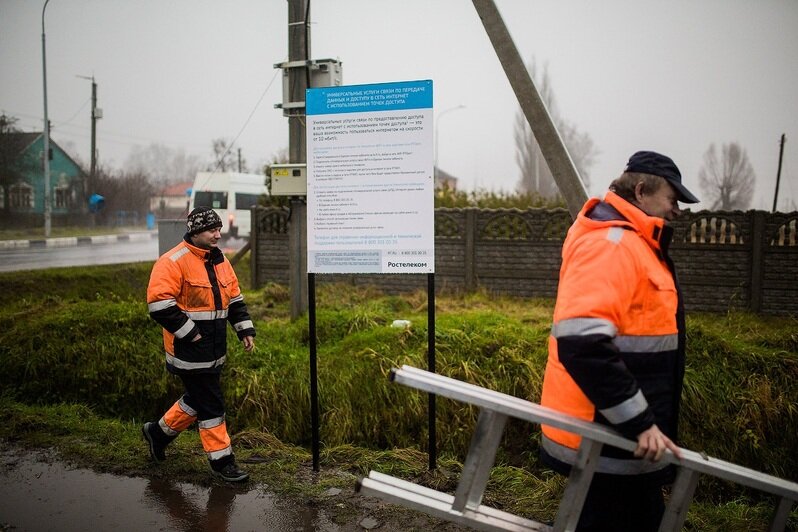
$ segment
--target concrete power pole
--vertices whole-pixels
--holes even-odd
[[[51,233],[51,212],[50,189],[50,166],[49,162],[50,146],[50,124],[48,116],[47,82],[46,61],[45,13],[49,0],[46,0],[42,10],[42,59],[43,81],[44,116],[43,125],[43,167],[44,189],[44,234],[45,238],[49,237]]]
[[[493,0],[472,0],[476,10],[513,89],[558,187],[574,219],[587,199],[587,193],[567,150],[538,92]]]
[[[289,247],[289,286],[291,294],[291,318],[296,319],[307,310],[308,295],[307,274],[307,206],[304,198],[292,196],[290,202]],[[288,0],[288,62],[308,61],[310,56],[310,41],[309,0]],[[306,163],[306,145],[305,106],[289,109],[289,163]],[[290,89],[289,102],[305,102],[305,92],[309,85],[309,68],[295,68],[288,69],[288,81]]]
[[[777,173],[775,190],[772,211],[774,214],[777,210],[777,205],[781,174],[783,158],[784,147],[786,140],[785,134],[782,134],[780,140],[780,145],[778,166]]]
[[[91,157],[89,183],[87,193],[90,197],[92,190],[96,184],[97,147],[96,146],[96,125],[97,119],[101,117],[101,110],[98,114],[97,103],[97,84],[92,76],[92,94],[91,101],[92,105],[91,110]]]
[[[83,212],[87,212],[89,205],[89,201],[96,183],[97,150],[96,141],[96,124],[97,120],[102,118],[102,110],[97,107],[97,84],[93,76],[90,77],[79,75],[75,77],[83,79],[90,80],[92,84],[91,105],[91,138],[90,171],[86,182],[85,193],[85,202]],[[89,224],[94,227],[95,219],[93,215],[89,217]]]

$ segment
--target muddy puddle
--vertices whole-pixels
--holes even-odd
[[[358,526],[342,528],[331,522],[322,511],[312,508],[298,508],[295,503],[281,500],[253,485],[243,488],[224,485],[203,486],[152,479],[111,475],[74,467],[59,460],[54,453],[46,451],[28,451],[24,452],[3,450],[0,454],[0,530],[27,531],[189,531],[325,531],[364,530]]]

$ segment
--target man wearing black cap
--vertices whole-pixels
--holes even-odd
[[[585,531],[656,531],[664,511],[662,486],[673,481],[673,468],[660,459],[667,453],[682,457],[676,443],[679,406],[684,371],[685,331],[682,297],[668,249],[673,229],[666,224],[681,213],[677,202],[694,203],[700,201],[682,184],[680,171],[671,159],[656,152],[642,151],[632,154],[622,175],[612,183],[603,200],[589,199],[569,231],[563,246],[562,261],[541,404],[582,419],[607,425],[638,444],[634,453],[604,445],[576,530]],[[542,426],[541,459],[556,471],[567,475],[575,462],[581,437],[547,425]]]
[[[181,398],[156,422],[145,423],[142,432],[153,460],[159,462],[166,460],[165,451],[168,444],[197,420],[201,441],[214,475],[228,482],[242,482],[249,476],[237,467],[225,421],[225,410],[220,383],[220,373],[226,357],[227,322],[233,327],[246,352],[254,350],[255,330],[242,296],[236,275],[230,263],[217,246],[221,236],[222,221],[217,213],[208,207],[198,207],[187,216],[187,231],[182,241],[159,258],[153,267],[147,292],[148,309],[151,317],[163,327],[167,370],[182,380],[185,390]]]

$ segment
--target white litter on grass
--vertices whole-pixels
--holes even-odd
[[[380,526],[380,524],[377,520],[370,517],[366,517],[360,521],[359,525],[363,528],[367,530],[371,530]]]
[[[391,327],[394,328],[401,328],[406,329],[410,327],[412,323],[408,320],[404,320],[398,319],[392,322]]]

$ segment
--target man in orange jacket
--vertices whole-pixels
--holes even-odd
[[[673,469],[660,461],[666,451],[682,457],[676,444],[679,407],[684,371],[685,331],[682,297],[668,249],[673,229],[666,224],[681,213],[677,202],[694,203],[700,201],[682,184],[680,171],[670,158],[655,152],[643,151],[632,154],[622,175],[612,183],[604,199],[590,199],[582,209],[565,240],[541,404],[577,417],[607,425],[639,443],[634,453],[604,445],[584,506],[577,531],[656,532],[664,510],[662,486],[673,481]],[[558,472],[567,474],[575,460],[581,437],[546,425],[542,427],[541,460]]]
[[[237,466],[225,422],[225,410],[220,383],[220,373],[226,358],[227,322],[232,326],[247,353],[254,349],[255,330],[242,296],[236,275],[230,263],[218,247],[222,222],[218,214],[208,207],[197,207],[187,216],[187,231],[182,241],[155,261],[147,291],[148,309],[151,317],[162,326],[167,370],[182,380],[185,390],[181,398],[156,422],[145,423],[142,430],[152,458],[156,463],[165,460],[165,447],[194,421],[198,421],[200,438],[214,475],[228,482],[244,482],[249,476]]]

